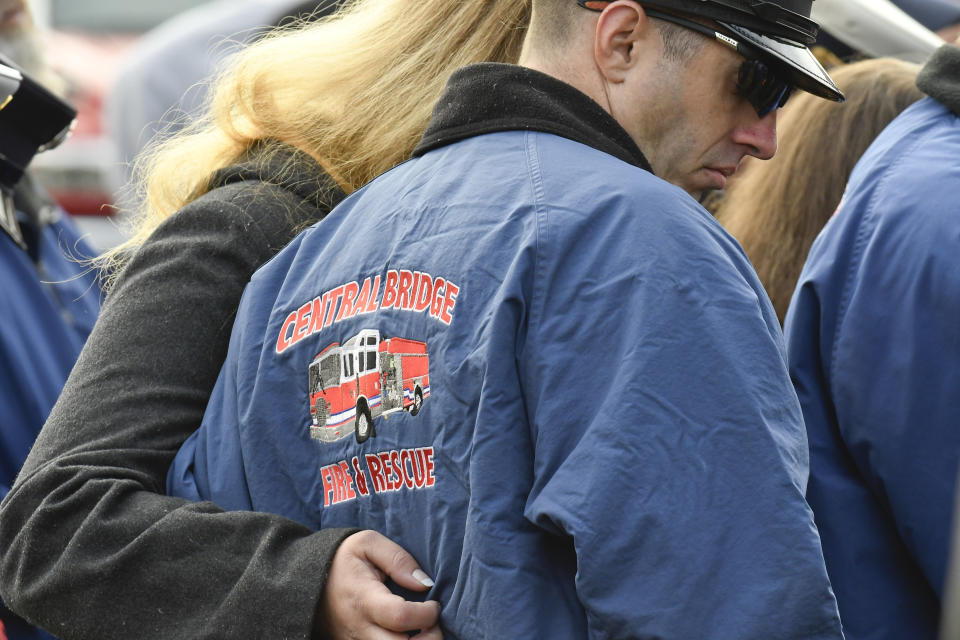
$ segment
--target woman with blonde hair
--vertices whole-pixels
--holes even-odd
[[[406,631],[422,630],[418,638],[439,638],[437,603],[405,602],[382,583],[388,576],[402,588],[423,590],[432,582],[402,549],[375,532],[309,527],[266,513],[224,512],[211,503],[191,503],[162,495],[167,467],[183,441],[197,428],[226,353],[231,327],[243,288],[253,272],[303,228],[322,218],[345,195],[410,155],[452,70],[477,61],[516,61],[529,15],[527,0],[354,0],[333,16],[266,37],[242,52],[217,82],[208,115],[183,132],[155,147],[139,165],[145,202],[129,241],[103,258],[112,272],[112,287],[97,324],[0,514],[0,595],[11,608],[65,640],[73,638],[406,638]]]
[[[874,139],[898,114],[923,96],[915,84],[919,66],[893,59],[881,58],[852,63],[831,70],[830,74],[846,97],[845,103],[818,100],[807,94],[797,95],[780,111],[778,127],[780,144],[774,159],[761,162],[750,159],[716,206],[715,216],[741,244],[754,266],[782,323],[795,286],[812,242],[839,204],[848,178],[859,158]]]

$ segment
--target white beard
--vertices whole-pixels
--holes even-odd
[[[32,24],[25,23],[14,28],[0,30],[0,52],[17,64],[22,71],[56,95],[63,97],[67,89],[66,82],[47,62],[44,50],[44,42],[38,31]]]

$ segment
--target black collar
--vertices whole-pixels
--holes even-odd
[[[271,140],[261,140],[255,144],[238,163],[219,170],[212,176],[209,190],[236,182],[247,181],[270,183],[284,188],[325,213],[330,210],[346,196],[341,187],[308,155],[290,146]]]
[[[650,166],[640,150],[624,129],[597,103],[575,88],[553,77],[524,67],[498,63],[481,63],[462,68],[452,75],[440,100],[434,108],[431,122],[412,155],[419,156],[431,150],[467,138],[488,133],[513,130],[532,130],[555,134],[590,146],[652,173]]]
[[[917,88],[947,107],[955,114],[960,116],[960,47],[952,45],[944,45],[937,50],[925,65],[919,74],[917,80]]]

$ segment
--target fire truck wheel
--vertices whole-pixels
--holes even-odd
[[[414,397],[414,401],[408,413],[412,416],[416,416],[420,411],[422,407],[423,401],[423,397],[421,389],[419,387],[415,389]]]
[[[365,403],[361,403],[357,405],[355,431],[355,436],[358,443],[364,443],[371,435],[375,435],[375,431],[371,414]]]

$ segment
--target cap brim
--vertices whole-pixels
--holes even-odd
[[[722,26],[782,64],[790,74],[790,78],[796,87],[815,95],[834,101],[843,101],[843,94],[832,80],[811,51],[805,46],[775,39],[727,22],[719,22]]]

